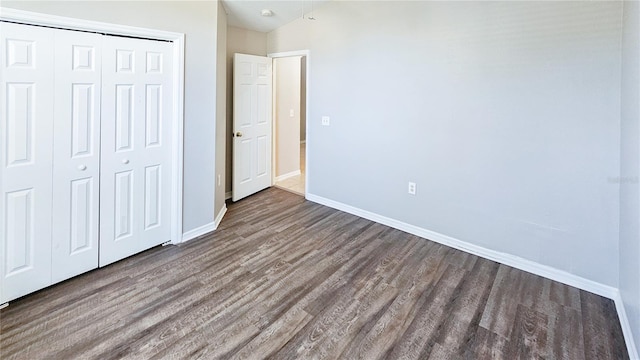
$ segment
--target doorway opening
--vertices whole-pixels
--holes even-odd
[[[306,51],[277,54],[269,54],[273,59],[273,160],[273,186],[304,196],[306,196],[308,167],[307,146],[307,75],[308,55]]]

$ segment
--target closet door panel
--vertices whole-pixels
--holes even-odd
[[[102,106],[101,186],[100,267],[170,240],[170,198],[172,102],[172,43],[106,36],[104,40],[103,55],[103,83]]]
[[[150,41],[147,46],[145,57],[145,120],[144,143],[146,156],[144,189],[145,199],[143,206],[143,220],[141,224],[141,229],[145,248],[153,246],[157,243],[157,239],[161,239],[165,242],[170,240],[171,192],[171,137],[173,105],[172,101],[173,87],[173,78],[172,74],[173,62],[172,54],[173,48],[171,43],[166,42]]]
[[[47,286],[51,283],[52,172],[53,94],[54,75],[53,66],[53,32],[49,29],[0,22],[0,67],[0,175],[0,304]]]
[[[54,160],[53,205],[55,210],[53,214],[52,268],[53,282],[61,281],[98,267],[99,197],[100,155],[100,113],[102,53],[101,46],[103,35],[61,30],[55,30],[55,68],[56,78],[55,85]]]

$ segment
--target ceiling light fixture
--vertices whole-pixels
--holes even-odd
[[[261,15],[264,17],[272,17],[274,14],[272,10],[268,9],[264,9],[261,11]]]
[[[309,20],[316,20],[314,16],[313,15],[313,0],[311,0],[311,8],[310,15],[308,17]]]
[[[306,19],[311,20],[316,20],[313,16],[313,0],[310,1],[311,6],[311,10],[309,16],[306,17]],[[305,17],[305,1],[307,0],[303,0],[301,1],[302,5],[302,18],[304,21]]]

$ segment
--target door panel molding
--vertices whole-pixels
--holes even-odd
[[[172,124],[164,112],[171,113],[172,67],[171,45],[166,42],[108,36],[103,39],[102,94],[102,125],[100,199],[101,222],[100,227],[100,245],[99,264],[103,266],[171,240],[170,214],[171,206],[170,194],[171,144]],[[122,62],[122,53],[128,54]]]
[[[98,235],[99,213],[97,207],[99,202],[100,150],[101,53],[102,35],[53,29],[55,46],[54,55],[55,76],[54,85],[54,128],[55,134],[53,142],[53,188],[52,263],[52,284],[96,268],[98,263]]]
[[[54,103],[51,95],[54,91],[54,65],[49,60],[54,52],[54,34],[42,28],[0,23],[0,52],[3,56],[0,60],[0,136],[0,303],[46,287],[51,283],[51,261],[52,207],[53,189],[51,175],[53,171],[53,159]]]
[[[234,57],[234,86],[233,153],[232,200],[236,201],[271,186],[272,156],[272,60],[266,57],[236,53]]]

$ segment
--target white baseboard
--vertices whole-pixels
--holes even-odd
[[[217,229],[227,211],[227,207],[226,204],[223,204],[223,206],[221,210],[219,212],[214,221],[215,226],[213,230]]]
[[[226,192],[225,195],[225,200],[231,199],[232,197],[232,191],[228,191],[230,192]]]
[[[422,228],[351,206],[311,194],[307,194],[307,199],[314,202],[324,205],[392,227],[472,254],[538,275],[606,297],[612,300],[617,292],[616,288],[595,282],[570,273],[537,263],[533,261],[509,254],[496,251],[453,238],[443,234]]]
[[[207,234],[215,230],[216,230],[222,219],[226,213],[227,208],[225,203],[222,208],[216,217],[213,222],[204,225],[192,230],[185,232],[182,237],[182,242],[186,242],[197,238]]]
[[[616,308],[625,340],[630,359],[635,360],[640,360],[640,354],[638,353],[638,349],[635,343],[634,338],[632,331],[621,294],[618,289],[616,292],[615,297],[613,298]]]
[[[216,229],[215,222],[211,222],[209,223],[194,229],[188,231],[184,233],[183,232],[182,241],[183,243],[194,239],[204,235]]]
[[[446,235],[409,224],[355,207],[309,193],[306,193],[307,200],[339,210],[415,235],[484,258],[575,287],[611,299],[615,302],[616,307],[627,346],[631,359],[639,359],[624,306],[618,289],[545,265],[509,254],[496,251],[466,242]]]
[[[295,176],[301,175],[301,172],[298,168],[298,170],[282,175],[275,177],[275,182],[279,182]]]

